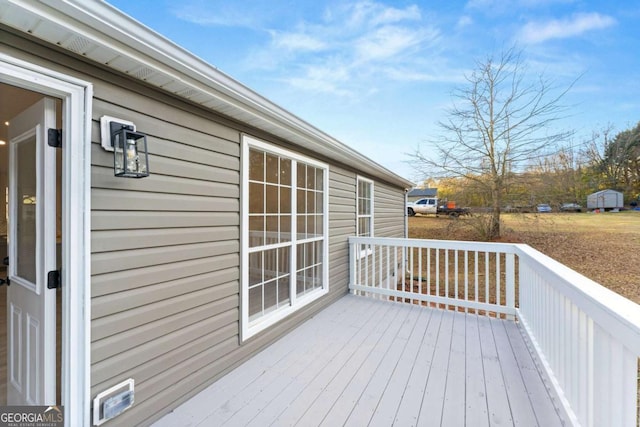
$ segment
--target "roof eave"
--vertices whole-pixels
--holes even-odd
[[[413,186],[412,182],[394,173],[263,97],[206,62],[110,5],[101,1],[75,0],[43,0],[36,2],[21,0],[0,0],[0,22],[31,34],[45,41],[59,45],[117,70],[126,72],[134,78],[142,80],[213,111],[219,112],[241,122],[250,122],[252,126],[344,164],[355,165],[358,170],[407,189]],[[52,31],[35,31],[29,28],[29,17],[60,26],[60,30],[73,34],[82,42],[66,45],[59,42]],[[78,51],[78,45],[96,45],[104,51],[112,52],[115,59],[103,63],[91,55],[97,50],[94,46],[86,52]],[[11,14],[24,13],[25,21],[6,22],[7,11],[11,8]],[[152,81],[144,76],[153,71],[156,78]],[[133,71],[123,70],[121,65],[126,62]]]

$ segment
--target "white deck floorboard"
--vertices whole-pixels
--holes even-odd
[[[551,426],[562,424],[548,392],[515,322],[349,295],[338,301],[188,401],[156,423],[156,427],[173,426],[334,426],[341,425],[364,426],[447,426],[451,425],[492,426],[530,425]]]

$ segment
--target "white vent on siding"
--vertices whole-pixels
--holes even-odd
[[[91,42],[83,37],[75,35],[67,42],[65,47],[70,50],[74,52],[82,55],[89,46]]]
[[[149,76],[153,74],[155,72],[151,69],[146,67],[142,67],[137,70],[131,72],[131,75],[139,79],[146,80]]]
[[[189,89],[181,91],[177,93],[178,95],[189,99],[193,97],[195,95],[199,93],[200,92],[194,89],[190,88]]]

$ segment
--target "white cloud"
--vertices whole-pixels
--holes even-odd
[[[473,24],[473,20],[470,16],[466,15],[459,17],[457,24],[456,23],[456,28],[463,28]]]
[[[502,12],[508,10],[512,10],[518,7],[537,8],[542,6],[546,6],[554,4],[566,4],[573,3],[577,0],[469,0],[465,6],[467,9],[478,9],[483,10],[488,13],[494,13],[498,11]]]
[[[367,62],[388,59],[418,47],[423,43],[428,41],[437,37],[438,32],[434,30],[428,31],[402,27],[392,26],[386,26],[364,34],[354,45],[356,56],[361,60]]]
[[[417,5],[411,5],[403,9],[399,9],[371,1],[364,0],[353,3],[347,3],[343,5],[335,10],[326,10],[325,17],[327,21],[340,22],[345,16],[344,23],[350,28],[357,28],[395,23],[405,21],[419,21],[421,18],[421,12]]]
[[[325,10],[319,18],[297,23],[293,31],[282,32],[270,30],[271,38],[269,45],[255,51],[248,63],[281,74],[276,79],[306,90],[345,96],[373,93],[381,83],[380,77],[384,76],[386,81],[431,81],[437,73],[427,75],[420,72],[424,64],[417,62],[426,56],[440,40],[441,32],[422,18],[422,12],[418,6],[410,5],[404,8],[391,7],[367,0],[337,6],[339,7]],[[443,72],[443,78],[448,80],[450,76]]]
[[[372,0],[357,0],[349,2],[336,2],[333,7],[316,8],[314,14],[306,8],[298,8],[293,14],[291,9],[274,8],[270,3],[247,0],[226,1],[222,0],[186,0],[174,6],[173,13],[180,18],[197,24],[247,28],[270,37],[264,44],[255,45],[251,53],[242,62],[245,66],[264,71],[262,78],[286,83],[295,87],[318,93],[322,92],[346,97],[375,92],[386,81],[451,81],[451,72],[438,72],[433,66],[425,72],[423,59],[435,56],[434,49],[441,41],[444,34],[424,15],[417,3],[399,7]]]
[[[286,80],[289,86],[310,92],[328,93],[344,97],[353,96],[352,92],[341,87],[327,80],[302,77],[296,77]]]
[[[404,9],[389,8],[385,8],[376,15],[372,21],[373,24],[385,24],[399,22],[405,20],[413,20],[417,21],[421,19],[421,13],[419,8],[415,5],[412,5]]]
[[[298,33],[271,31],[272,41],[272,47],[280,49],[285,49],[291,51],[307,51],[311,52],[324,50],[327,46],[326,42],[315,37],[314,36],[298,32]]]
[[[596,13],[587,13],[585,14],[576,14],[567,19],[553,20],[542,22],[529,22],[520,30],[520,39],[525,42],[534,44],[553,39],[561,39],[579,36],[589,31],[605,29],[616,24],[616,20],[609,16]]]
[[[505,0],[469,0],[465,7],[472,9],[494,9],[497,7],[503,8],[501,7],[505,5]]]
[[[459,70],[456,72],[442,73],[438,73],[437,69],[431,70],[424,70],[399,67],[386,67],[381,70],[384,75],[388,76],[392,80],[408,82],[429,82],[452,83],[463,83],[466,81],[464,77],[466,70]]]
[[[172,5],[171,12],[179,19],[200,25],[209,26],[243,27],[252,28],[261,26],[273,14],[269,9],[254,2],[243,0],[237,0],[233,2],[229,2],[222,0],[190,0],[178,2]]]

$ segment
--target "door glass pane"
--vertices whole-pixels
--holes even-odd
[[[36,194],[37,178],[35,173],[36,169],[36,139],[34,135],[33,137],[18,144],[17,149],[17,182],[16,187],[17,221],[16,228],[17,232],[16,245],[16,274],[32,283],[36,283]]]

